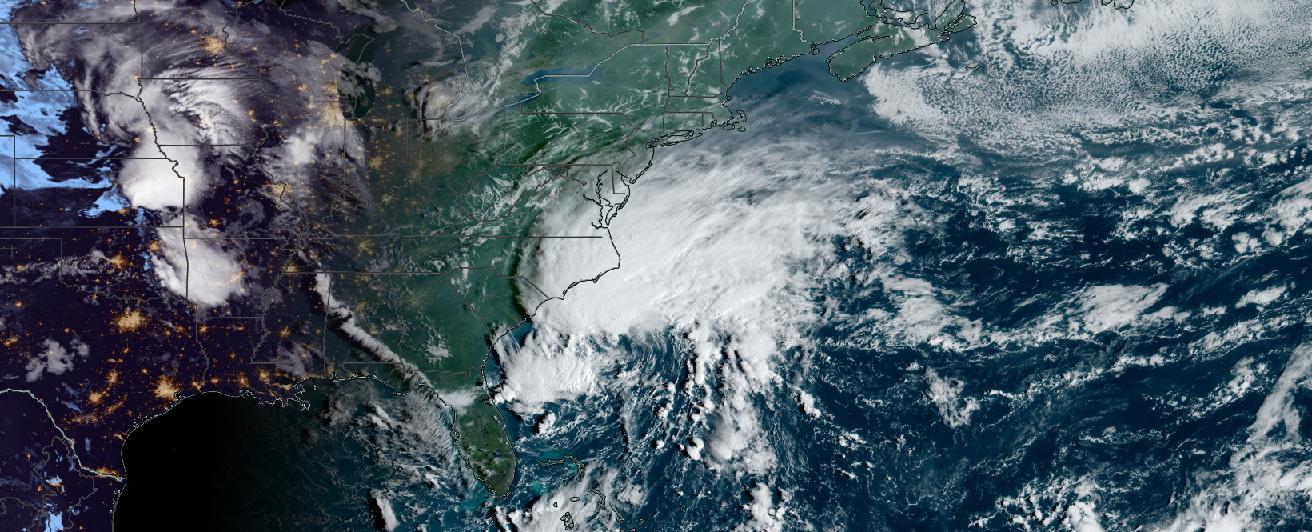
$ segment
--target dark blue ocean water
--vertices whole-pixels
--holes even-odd
[[[879,146],[879,176],[909,191],[909,200],[935,220],[934,229],[909,229],[894,262],[842,234],[829,242],[847,275],[825,276],[809,296],[824,312],[801,346],[779,353],[777,397],[750,396],[777,463],[767,473],[726,470],[689,459],[677,446],[688,433],[666,434],[656,411],[668,407],[671,419],[684,419],[696,409],[690,397],[662,393],[660,384],[686,382],[690,341],[682,330],[609,340],[606,348],[623,353],[624,364],[605,370],[603,382],[630,382],[625,370],[640,368],[640,387],[615,387],[562,404],[548,404],[558,430],[535,434],[539,419],[503,413],[519,459],[515,492],[499,501],[473,483],[393,486],[394,500],[408,500],[402,521],[438,529],[488,529],[496,514],[521,509],[560,491],[592,505],[589,515],[569,515],[583,526],[589,516],[622,528],[730,530],[746,521],[753,486],[765,482],[784,509],[784,526],[868,530],[991,530],[1092,528],[1085,511],[1106,529],[1163,528],[1187,515],[1241,515],[1274,529],[1312,529],[1305,490],[1282,488],[1279,481],[1305,482],[1311,451],[1298,437],[1312,393],[1300,384],[1297,347],[1307,340],[1309,241],[1301,230],[1256,254],[1239,252],[1233,243],[1271,229],[1265,213],[1303,179],[1309,151],[1297,140],[1263,147],[1293,155],[1268,167],[1209,161],[1181,168],[1143,167],[1143,177],[1167,192],[1150,198],[1122,187],[1095,189],[1057,178],[1077,163],[1060,153],[1003,154],[965,134],[950,139],[920,137],[870,112],[874,99],[860,81],[843,84],[827,76],[821,55],[755,74],[734,86],[732,105],[748,112],[747,133],[714,131],[673,150],[722,149],[808,139],[836,147]],[[305,444],[306,412],[223,406],[215,414],[234,424],[269,416],[277,422],[257,422],[270,448],[249,449],[270,459],[247,463],[248,456],[219,457],[222,467],[273,470],[262,490],[233,493],[253,505],[268,493],[297,494],[292,505],[323,498],[319,510],[350,526],[368,526],[368,497],[401,464],[330,436]],[[876,271],[926,281],[958,320],[946,326],[947,335],[970,322],[995,335],[956,346],[906,338],[888,324],[904,300]],[[1223,227],[1167,220],[1174,189],[1180,194],[1242,192],[1248,199]],[[1086,325],[1095,311],[1083,306],[1096,287],[1140,287],[1153,294],[1152,302],[1134,312],[1113,304],[1116,312],[1135,314],[1127,323],[1106,327]],[[1148,142],[1085,140],[1084,152],[1148,163],[1181,148]],[[1217,96],[1213,106],[1227,119],[1264,124],[1260,109],[1233,108]],[[981,180],[1018,200],[1011,207],[991,208]],[[1271,302],[1243,305],[1245,295],[1271,286],[1284,288]],[[813,396],[822,416],[807,416],[792,398],[798,389]],[[619,494],[628,485],[642,486],[642,505],[628,505]],[[1268,432],[1254,427],[1264,410],[1283,420]],[[1241,144],[1219,129],[1206,140],[1234,147]],[[158,422],[190,416],[185,405]],[[812,97],[818,92],[843,103],[835,106]],[[556,529],[571,524],[552,515],[547,519]],[[948,140],[961,152],[944,157]]]

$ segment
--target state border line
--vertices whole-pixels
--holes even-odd
[[[64,237],[0,237],[0,242],[9,241],[31,241],[54,240],[58,241],[59,250],[57,260],[62,260],[65,256],[64,243]],[[1,251],[6,249],[10,251],[10,259],[13,260],[15,254],[19,248],[15,247],[5,247],[0,249]],[[56,277],[62,281],[64,277],[64,268],[59,268]]]
[[[14,225],[8,226],[0,226],[0,230],[49,230],[82,229],[122,230],[161,229],[184,229],[183,225],[28,225],[24,226]]]
[[[182,240],[294,240],[296,237],[192,237],[187,235],[185,217],[181,225],[53,225],[20,226],[16,223],[17,199],[15,195],[14,225],[0,229],[67,230],[118,230],[179,229],[183,231]],[[415,234],[384,234],[344,234],[315,238],[319,240],[339,238],[468,238],[491,239],[604,239],[597,235],[490,235],[447,233]],[[407,276],[418,275],[447,275],[464,271],[481,271],[494,269],[486,267],[459,267],[440,271],[375,271],[327,270],[283,273],[289,275],[325,274],[330,275]],[[83,158],[61,157],[17,157],[16,139],[13,143],[14,180],[16,189],[18,160],[83,161],[110,160],[173,160],[168,157],[115,157]],[[144,76],[139,74],[134,78],[138,81],[235,81],[268,79],[256,76]],[[1,25],[112,25],[133,26],[146,22],[140,19],[129,21],[0,21]],[[626,116],[626,112],[524,112],[528,115],[543,116],[561,115],[588,116]],[[612,190],[614,170],[613,164],[566,164],[522,164],[513,166],[529,168],[560,167],[603,167],[612,173]],[[0,89],[0,92],[47,92],[94,93],[105,92],[97,89]],[[167,144],[158,142],[158,137],[155,143],[159,148],[189,146],[216,147],[220,146],[237,147],[254,146],[250,144],[225,143]],[[326,356],[329,313],[324,312],[322,329],[325,364],[333,364]],[[59,240],[62,252],[63,237],[10,237],[2,240]],[[140,33],[139,68],[145,65],[145,34]],[[386,365],[386,362],[341,361],[340,365]],[[407,122],[424,122],[446,119],[421,117]],[[214,319],[258,319],[261,317],[219,317]],[[369,123],[368,118],[360,120],[347,119],[355,123]],[[340,99],[324,100],[323,103],[341,103]],[[279,364],[276,361],[250,363]],[[519,277],[498,275],[499,279]],[[186,177],[182,177],[185,196]]]
[[[675,78],[670,72],[669,56],[672,45],[666,45],[665,52],[666,61],[665,66],[666,88],[665,97],[672,98],[718,100],[724,97],[725,89],[724,73],[723,44],[722,39],[717,36],[703,45],[709,48],[713,46],[714,50],[707,54],[707,59],[714,56],[718,69],[718,78],[717,94],[704,96],[690,94],[692,87],[692,79],[698,72],[704,60],[696,60],[693,68],[687,78],[682,78],[685,82],[685,94],[676,94],[672,92],[674,88],[672,83]]]
[[[604,64],[610,61],[627,49],[644,47],[664,48],[664,96],[671,97],[671,78],[669,70],[669,52],[672,47],[708,48],[708,57],[713,55],[718,59],[719,79],[721,94],[713,96],[698,96],[685,94],[679,97],[703,99],[720,99],[724,93],[723,48],[722,37],[715,37],[703,42],[635,42],[626,44],[618,48],[609,56],[592,65],[586,73],[570,74],[544,74],[531,80],[536,93],[509,105],[516,105],[532,101],[545,93],[540,84],[543,80],[579,78],[584,79],[592,78]],[[537,116],[604,115],[614,115],[627,116],[629,113],[613,112],[592,112],[570,111],[544,112],[525,112],[521,107],[521,115]],[[691,77],[696,73],[695,69],[686,80],[691,86]]]
[[[127,229],[132,230],[181,228],[183,226],[161,225],[18,225],[19,198],[17,181],[19,161],[84,161],[146,159],[168,159],[164,157],[107,157],[85,158],[61,157],[19,157],[17,153],[17,135],[4,135],[13,138],[12,163],[12,190],[11,220],[8,225],[0,226],[0,230],[44,231],[49,230],[114,230]],[[47,25],[66,26],[136,26],[147,23],[137,11],[132,20],[0,20],[0,26],[6,27],[12,32],[16,26],[43,26]],[[72,94],[85,93],[118,93],[114,91],[93,88],[87,89],[77,89],[70,84],[70,88],[64,89],[22,88],[0,88],[0,93],[68,93]],[[136,40],[138,48],[138,60],[136,78],[142,77],[139,69],[145,65],[145,31],[137,31],[137,39],[129,38],[129,42]],[[182,185],[185,191],[185,179]]]
[[[254,76],[212,76],[208,77],[202,76],[166,76],[162,77],[152,76],[139,76],[137,79],[144,81],[221,81],[248,80],[263,80],[268,78]]]
[[[39,161],[43,160],[58,161],[93,161],[136,160],[169,160],[169,157],[138,157],[134,156],[112,157],[52,157],[48,156],[28,157],[21,157],[15,156],[14,160],[24,160]]]
[[[240,143],[178,143],[176,144],[155,144],[160,147],[246,147],[255,146],[254,144]]]
[[[8,20],[2,20],[0,25],[16,26],[17,25],[131,25],[145,23],[141,20],[123,21],[58,21],[38,20],[30,21]]]
[[[232,236],[198,237],[187,237],[186,240],[221,241],[292,241],[297,240],[330,241],[340,238],[344,239],[355,238],[405,239],[438,238],[502,239],[520,239],[527,240],[550,239],[600,239],[605,237],[597,235],[496,235],[449,233],[417,234],[396,234],[380,233],[378,234],[336,234],[328,236],[308,236],[262,237]]]
[[[10,226],[17,226],[18,202],[18,197],[17,176],[18,172],[17,145],[17,134],[11,134],[9,135],[0,135],[0,137],[8,137],[11,141],[12,156],[11,167],[12,187],[9,192],[11,196],[11,221]]]
[[[606,168],[610,179],[611,193],[615,195],[621,194],[616,187],[615,178],[619,172],[616,168],[616,163],[610,163],[504,163],[498,166],[506,167],[523,168],[570,168],[574,167],[595,168]],[[605,238],[600,236],[594,236],[590,238]]]
[[[377,271],[355,270],[325,270],[303,271],[280,271],[281,274],[290,275],[316,275],[320,274],[331,275],[367,275],[390,276],[410,276],[433,275],[449,275],[463,271],[478,271],[493,270],[489,267],[465,266],[463,267],[455,267],[449,270],[421,271]]]
[[[94,230],[110,230],[125,229],[136,230],[159,229],[182,229],[183,241],[187,240],[185,217],[181,225],[18,225],[18,194],[14,192],[10,224],[0,229],[21,230],[44,230],[48,229],[71,230],[79,229]],[[137,31],[136,38],[128,40],[137,42],[138,71],[131,79],[139,83],[143,81],[231,81],[268,79],[260,76],[147,76],[140,70],[146,66],[147,39],[145,31]],[[138,26],[149,22],[138,12],[129,20],[0,20],[0,27],[56,25],[71,26]],[[111,160],[174,160],[168,156],[152,157],[103,157],[85,158],[63,157],[17,157],[16,139],[13,148],[13,190],[17,192],[18,161],[88,161]],[[32,93],[97,93],[114,92],[96,88],[80,89],[71,87],[66,89],[21,88],[0,88],[0,92],[9,93],[25,92]],[[207,146],[211,147],[224,146],[236,147],[251,146],[247,144],[161,144],[157,135],[154,141],[157,147]],[[185,204],[186,177],[183,175],[181,185]],[[4,135],[13,138],[17,135]],[[261,69],[260,74],[267,73]]]
[[[19,89],[15,89],[0,87],[0,93],[9,92],[37,92],[44,93],[49,92],[86,93],[99,93],[103,92],[114,93],[114,91],[106,91],[98,89]]]

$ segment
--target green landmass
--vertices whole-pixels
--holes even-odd
[[[358,28],[341,52],[358,65],[342,76],[356,98],[341,102],[353,126],[366,135],[369,192],[378,208],[336,230],[345,235],[327,260],[334,270],[408,272],[403,275],[340,275],[333,289],[354,305],[361,325],[419,368],[440,396],[474,398],[462,406],[453,401],[461,451],[492,494],[505,495],[513,485],[515,462],[499,411],[488,400],[484,373],[494,341],[529,317],[534,302],[560,293],[523,294],[517,276],[536,248],[534,229],[543,211],[564,194],[580,194],[597,205],[595,224],[602,229],[618,213],[657,149],[712,131],[745,127],[744,116],[734,112],[726,92],[738,77],[815,51],[825,43],[849,43],[829,59],[832,72],[842,79],[853,77],[874,61],[943,41],[974,23],[957,2],[941,13],[895,10],[877,3],[788,0],[675,2],[632,0],[605,3],[565,0],[549,12],[545,2],[498,2],[490,28],[456,36],[404,2],[386,2],[376,8],[403,22],[394,28]]]

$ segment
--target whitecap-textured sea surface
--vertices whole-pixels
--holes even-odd
[[[1287,530],[1312,528],[1312,447],[1307,443],[1312,343],[1307,331],[1312,182],[1308,148],[1312,3],[1266,0],[1248,2],[1140,1],[1127,10],[1097,2],[1055,7],[1046,2],[971,1],[976,28],[926,52],[879,62],[861,77],[844,84],[827,75],[822,54],[742,78],[730,93],[748,115],[747,132],[716,132],[661,152],[611,227],[616,249],[550,240],[524,275],[541,285],[560,286],[619,257],[621,267],[541,307],[535,318],[496,348],[496,401],[508,411],[524,489],[491,510],[500,525],[525,530],[574,528],[706,529]],[[580,216],[544,217],[542,234],[591,232]]]

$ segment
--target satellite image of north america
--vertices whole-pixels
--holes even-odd
[[[0,531],[486,531],[1312,531],[1312,320],[1312,1],[1282,0],[0,0]]]

